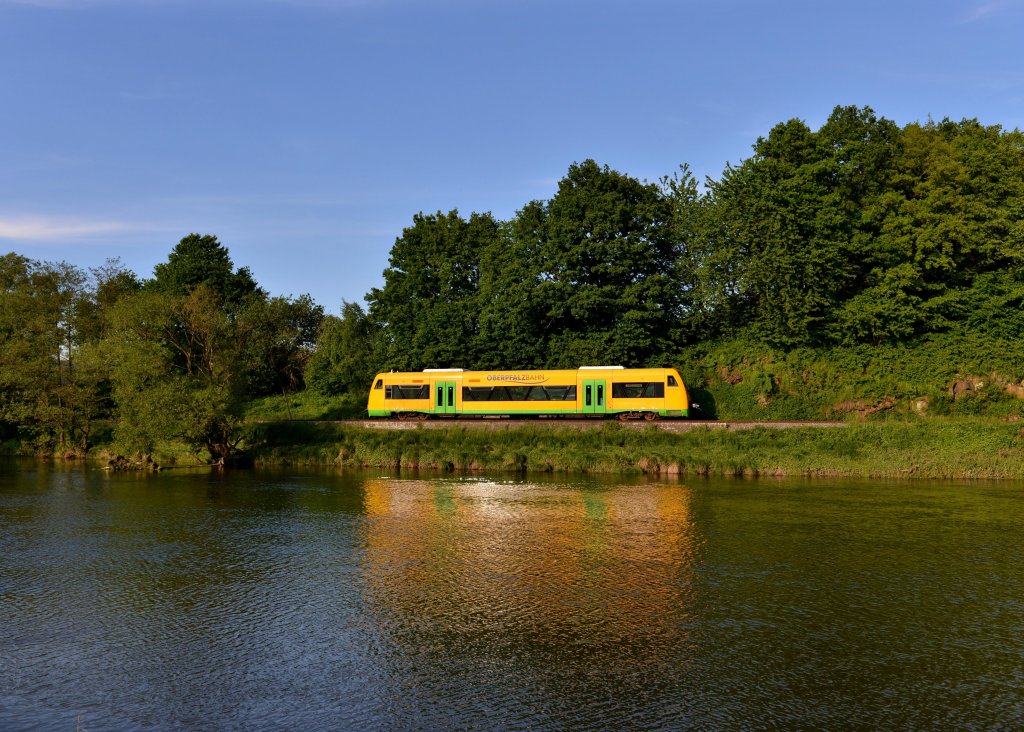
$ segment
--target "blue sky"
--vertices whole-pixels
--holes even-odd
[[[1024,129],[1024,0],[819,2],[496,0],[0,0],[0,251],[93,267],[114,256],[145,277],[188,232],[214,233],[273,295],[309,293],[330,311],[380,285],[391,244],[418,211],[488,211],[506,219],[529,200],[550,198],[571,162],[590,158],[641,179],[656,180],[687,162],[700,179],[748,156],[753,142],[778,122],[797,116],[817,128],[836,104],[866,105],[898,123],[947,117]]]

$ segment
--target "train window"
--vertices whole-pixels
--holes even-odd
[[[444,390],[442,386],[437,386],[436,393],[437,394],[436,399],[436,407],[443,407],[444,403],[443,396]]]
[[[426,385],[389,385],[385,387],[385,399],[429,399],[429,387]]]
[[[644,383],[613,383],[612,388],[613,398],[641,398],[643,395],[644,387]]]
[[[568,387],[560,386],[552,386],[543,388],[544,389],[548,399],[560,401],[565,400]]]
[[[500,386],[498,387],[462,387],[462,400],[469,402],[500,401],[576,401],[576,386]]]
[[[585,385],[585,406],[592,406],[592,385],[587,384],[589,385]]]
[[[668,375],[667,380],[667,385],[670,387],[674,387],[678,386],[678,382],[673,375]]]
[[[382,379],[378,379],[375,385],[374,389],[377,390],[382,389],[383,385],[383,381]]]
[[[620,382],[612,384],[612,397],[617,399],[622,398],[632,399],[639,398],[664,398],[664,391],[665,385],[661,382]]]
[[[557,401],[576,401],[576,386],[549,386],[544,388],[548,400]]]

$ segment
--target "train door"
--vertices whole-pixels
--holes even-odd
[[[583,414],[605,414],[607,410],[606,400],[607,392],[605,380],[583,380]]]
[[[456,392],[457,386],[455,382],[445,382],[439,381],[434,383],[434,389],[433,406],[435,414],[456,414]]]

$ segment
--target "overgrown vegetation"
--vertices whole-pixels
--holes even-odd
[[[1024,417],[1021,382],[1024,377],[1024,343],[1018,339],[1003,339],[965,328],[923,336],[901,344],[865,345],[787,349],[774,349],[742,337],[688,348],[681,359],[683,376],[692,385],[691,396],[702,407],[697,411],[705,416],[727,419],[785,419],[902,418],[908,414],[949,416],[980,415],[1011,419]]]
[[[1024,475],[1024,430],[1019,426],[971,417],[953,419],[939,418],[852,424],[844,428],[822,428],[733,430],[701,428],[675,434],[652,428],[636,430],[611,423],[591,430],[555,429],[541,427],[487,430],[455,426],[441,429],[416,428],[397,432],[335,424],[303,425],[261,424],[247,428],[254,457],[264,463],[329,464],[413,470],[449,471],[456,470],[583,472],[637,472],[686,475],[756,475],[963,478],[1004,478]]]
[[[246,406],[250,399],[272,393],[287,393],[302,389],[304,369],[323,318],[323,309],[305,296],[294,299],[268,297],[245,268],[235,270],[226,249],[212,236],[189,235],[174,248],[167,262],[156,266],[153,279],[143,281],[114,262],[87,273],[66,263],[39,263],[12,253],[0,258],[0,427],[32,444],[38,452],[85,455],[95,444],[92,426],[99,420],[114,419],[113,445],[126,452],[149,456],[163,443],[182,443],[212,462],[224,464],[234,459]]]
[[[572,166],[551,201],[530,201],[510,222],[493,221],[488,215],[420,214],[395,242],[383,287],[370,292],[368,312],[352,305],[343,314],[347,328],[321,338],[337,353],[375,353],[362,367],[360,386],[377,370],[434,367],[540,368],[598,363],[680,366],[706,417],[815,419],[850,413],[863,416],[911,411],[1016,415],[1022,384],[1024,313],[1024,134],[965,120],[898,126],[866,109],[839,106],[816,132],[797,119],[780,124],[755,143],[752,156],[699,188],[686,168],[656,184],[642,183],[590,161]],[[324,372],[354,373],[352,364],[325,356]]]
[[[37,262],[13,253],[0,257],[0,441],[38,452],[85,455],[97,444],[97,424],[112,424],[111,448],[145,456],[165,444],[180,444],[211,462],[230,463],[243,443],[246,419],[334,419],[361,415],[371,377],[379,370],[448,367],[524,369],[616,363],[681,367],[703,416],[726,419],[781,419],[988,416],[1006,421],[1021,418],[1024,386],[1024,134],[966,120],[897,125],[866,108],[838,107],[818,131],[795,119],[779,124],[753,145],[752,155],[700,186],[685,166],[656,183],[643,182],[590,160],[572,164],[550,200],[528,202],[507,222],[486,213],[417,214],[394,243],[382,285],[366,294],[367,308],[343,301],[340,317],[329,316],[308,297],[270,297],[213,236],[188,235],[145,280],[114,263],[88,272],[64,262]]]

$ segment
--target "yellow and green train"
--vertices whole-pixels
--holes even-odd
[[[620,419],[657,419],[661,417],[688,417],[689,404],[687,390],[677,370],[661,368],[635,369],[611,366],[607,367],[582,367],[576,370],[512,371],[469,371],[461,369],[428,369],[421,372],[394,372],[377,374],[372,384],[367,409],[370,417],[387,417],[403,419],[426,419],[437,417],[590,417],[616,416]]]

